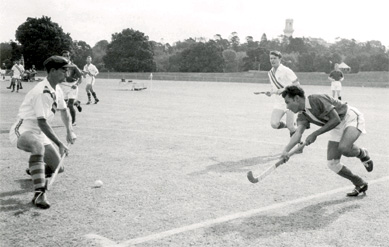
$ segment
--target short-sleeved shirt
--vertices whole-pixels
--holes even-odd
[[[295,73],[289,68],[281,64],[280,64],[276,71],[274,73],[274,68],[271,69],[268,73],[269,80],[271,85],[272,91],[277,91],[277,90],[285,87],[292,84],[297,81],[298,81],[298,79]],[[273,95],[272,97],[274,100],[274,108],[279,109],[286,110],[286,105],[282,96],[280,95]]]
[[[310,127],[310,122],[316,125],[321,126],[325,125],[329,120],[328,114],[333,110],[336,110],[341,120],[343,120],[347,112],[348,108],[347,103],[340,101],[325,94],[314,94],[308,96],[305,101],[305,110],[298,113],[297,121],[297,125],[304,125],[308,130]]]
[[[18,118],[21,119],[33,121],[37,124],[37,119],[46,119],[50,123],[54,117],[54,115],[57,109],[60,110],[66,109],[66,104],[63,98],[63,94],[61,89],[58,85],[55,90],[51,86],[46,77],[44,80],[39,83],[31,90],[27,93],[19,109]]]
[[[331,78],[335,80],[335,81],[339,81],[344,77],[342,72],[338,70],[335,70],[331,72],[329,76]]]
[[[293,82],[298,81],[298,79],[295,73],[289,68],[281,64],[280,64],[276,71],[274,73],[274,68],[271,69],[268,73],[269,78],[272,88],[273,91],[280,89],[292,84]]]
[[[24,70],[23,66],[15,64],[14,64],[12,68],[11,69],[13,72],[12,78],[15,78],[20,79],[22,74],[24,71]]]

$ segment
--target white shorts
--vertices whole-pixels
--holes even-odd
[[[283,99],[282,95],[273,95],[272,97],[274,98],[274,102],[273,109],[277,109],[287,111],[286,104],[284,98]]]
[[[6,71],[6,70],[1,69],[0,72],[1,75],[5,75]]]
[[[334,91],[341,91],[342,87],[341,82],[339,81],[332,81],[331,84],[331,90]]]
[[[329,132],[330,136],[329,141],[340,142],[341,139],[346,128],[350,126],[354,127],[361,131],[362,135],[366,133],[365,126],[365,120],[363,114],[361,113],[355,108],[349,106],[346,114],[344,119],[341,121],[342,122]]]
[[[12,76],[12,79],[16,79],[20,80],[21,78],[21,76]]]
[[[16,146],[17,144],[18,139],[22,133],[29,131],[35,134],[39,141],[44,145],[52,144],[52,142],[40,129],[34,121],[30,120],[26,120],[20,119],[14,124],[12,126],[9,133],[9,138],[11,143]]]
[[[77,99],[78,95],[78,88],[77,86],[74,90],[72,87],[74,85],[70,84],[62,83],[58,85],[60,85],[63,92],[64,98],[65,100],[70,99]]]
[[[88,84],[93,86],[95,82],[95,77],[90,76],[86,76],[85,79],[86,84],[88,85]]]

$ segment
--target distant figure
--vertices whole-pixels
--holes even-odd
[[[91,56],[88,56],[86,60],[87,64],[86,64],[83,69],[85,80],[86,78],[86,90],[88,98],[88,102],[86,103],[87,105],[91,104],[91,95],[93,96],[95,100],[95,104],[96,104],[100,101],[99,100],[96,95],[96,94],[93,89],[93,86],[95,82],[95,77],[99,72],[95,65],[94,66],[91,62],[92,60]]]
[[[7,87],[7,89],[11,89],[12,87],[12,91],[10,92],[14,92],[15,90],[15,85],[17,85],[17,91],[18,93],[19,89],[22,89],[21,78],[24,72],[24,67],[21,65],[19,60],[15,60],[14,63],[13,67],[11,69],[12,76],[11,77],[11,83],[9,87]]]
[[[330,73],[328,78],[331,82],[332,97],[335,98],[336,94],[339,100],[341,100],[341,91],[342,87],[341,82],[343,81],[344,77],[343,73],[340,71],[338,63],[335,63],[334,68],[334,70]]]
[[[292,84],[294,85],[298,85],[300,84],[298,79],[294,72],[289,68],[281,64],[282,54],[278,51],[270,51],[270,62],[273,68],[268,72],[268,74],[271,86],[271,91],[265,94],[270,97],[270,96],[274,95],[274,105],[271,117],[271,126],[276,129],[288,128],[290,132],[290,136],[292,136],[296,130],[296,122],[295,124],[296,117],[294,113],[286,108],[286,105],[281,95],[285,87]],[[286,113],[286,122],[280,121]]]
[[[3,79],[4,80],[5,80],[5,76],[7,68],[6,67],[5,63],[2,63],[1,69],[0,72]]]

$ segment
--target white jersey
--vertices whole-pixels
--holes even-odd
[[[271,88],[273,92],[292,84],[298,81],[298,79],[294,72],[289,68],[281,64],[280,64],[275,72],[273,67],[268,73],[269,78],[271,86]],[[275,99],[275,108],[282,109],[286,109],[286,106],[283,97],[280,95],[273,95]]]
[[[95,77],[99,72],[95,65],[94,66],[91,62],[89,65],[87,63],[82,70],[88,74],[85,74],[86,82],[86,84],[91,84],[93,85],[95,81]],[[91,74],[93,75],[90,75]]]
[[[66,104],[64,100],[62,90],[58,85],[55,90],[51,86],[46,77],[44,80],[40,82],[31,90],[27,93],[19,109],[18,118],[34,122],[38,126],[37,119],[46,119],[49,124],[51,122],[57,109],[60,110],[66,109]]]
[[[22,65],[14,64],[12,68],[10,69],[13,71],[12,78],[21,79],[21,75],[23,74],[24,70],[23,66]]]

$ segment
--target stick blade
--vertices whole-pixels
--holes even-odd
[[[249,171],[247,174],[247,176],[248,180],[252,183],[257,183],[259,181],[257,177],[256,179],[253,175],[252,171]]]

